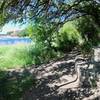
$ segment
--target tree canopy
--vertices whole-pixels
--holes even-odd
[[[99,35],[95,33],[100,33],[100,29],[99,29],[100,25],[100,1],[98,0],[1,0],[0,3],[0,25],[2,25],[5,23],[10,21],[10,20],[22,22],[26,22],[32,20],[32,23],[38,24],[38,29],[37,27],[33,25],[31,28],[31,29],[34,27],[38,30],[36,34],[40,35],[41,31],[44,33],[43,36],[50,41],[51,41],[51,37],[50,35],[50,39],[48,39],[50,32],[54,34],[54,33],[58,33],[59,29],[68,21],[78,19],[76,23],[78,28],[77,29],[81,34],[85,41],[90,41],[94,42],[94,38],[97,42],[99,40],[97,39]],[[30,33],[32,33],[30,36],[32,36],[33,33],[33,31],[32,29]],[[25,35],[26,30],[22,33]],[[43,31],[41,30],[42,28],[43,30]],[[65,31],[64,35],[66,33]],[[49,42],[48,42],[49,44],[51,43]],[[44,35],[45,33],[46,35]],[[47,35],[47,37],[45,36]]]
[[[100,10],[100,1],[98,0],[0,0],[0,23],[2,24],[6,22],[7,21],[11,20],[24,21],[29,19],[36,20],[41,17],[42,18],[53,23],[56,23],[61,25],[61,23],[65,23],[66,21],[74,19],[81,16],[88,15],[93,17],[96,23],[98,23],[98,25],[100,25],[100,21],[97,20],[100,20],[100,14],[99,16]]]

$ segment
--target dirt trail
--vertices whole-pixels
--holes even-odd
[[[30,90],[26,91],[25,92],[24,97],[23,95],[23,100],[93,100],[93,97],[94,97],[92,92],[95,90],[92,91],[91,88],[84,88],[80,87],[81,75],[81,68],[86,69],[87,66],[88,68],[88,65],[85,59],[82,58],[82,56],[79,51],[74,50],[61,59],[50,64],[44,65],[39,66],[41,67],[35,68],[30,69],[30,72],[34,74],[35,74],[37,80],[38,80],[37,84],[35,88],[33,86]],[[77,64],[76,61],[76,57],[78,57]],[[92,66],[91,63],[90,66]],[[88,99],[91,98],[92,98],[92,99]],[[76,67],[77,65],[77,69]]]

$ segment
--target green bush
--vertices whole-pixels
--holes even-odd
[[[57,42],[58,47],[60,50],[64,50],[69,51],[72,49],[74,48],[72,47],[74,47],[82,42],[83,42],[82,39],[82,38],[78,31],[74,25],[73,22],[67,22],[67,24],[66,22],[60,30],[58,34],[59,34],[56,40]]]
[[[85,41],[91,42],[91,44],[95,46],[99,44],[97,43],[100,43],[99,38],[100,29],[98,25],[97,26],[97,22],[96,24],[94,20],[91,16],[84,16],[86,17],[82,17],[76,20],[75,23],[76,26],[78,31],[79,31],[82,37]]]
[[[85,41],[80,47],[83,54],[88,54],[89,55],[91,53],[93,45],[92,46],[91,42]]]
[[[50,60],[58,57],[58,52],[56,52],[52,49],[45,46],[43,43],[39,42],[37,44],[37,41],[35,45],[30,47],[31,52],[30,50],[30,52],[32,56],[33,60],[33,63],[37,65],[41,65],[40,64],[49,62]]]

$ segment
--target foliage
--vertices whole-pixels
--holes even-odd
[[[100,31],[100,2],[97,0],[1,0],[0,3],[0,26],[7,22],[11,20],[25,22],[30,19],[35,22],[33,23],[32,23],[24,30],[20,33],[20,36],[27,36],[31,37],[32,40],[33,38],[34,45],[26,47],[21,46],[5,47],[0,47],[0,69],[5,69],[19,67],[27,66],[31,64],[35,64],[38,65],[42,63],[49,62],[49,60],[53,59],[58,57],[59,52],[64,51],[70,51],[74,47],[78,45],[80,45],[82,51],[88,54],[93,46],[94,45],[96,45],[99,40],[99,38],[98,34]],[[9,98],[9,100],[18,99],[22,94],[29,86],[33,85],[33,80],[31,75],[29,74],[22,74],[21,78],[20,80],[20,76],[11,78],[11,82],[8,78],[9,75],[1,72],[0,75],[0,99],[5,99],[5,100]],[[67,22],[66,24],[66,21],[73,20],[77,18],[80,18],[74,22],[76,22],[77,23]],[[94,80],[91,80],[91,84],[95,87],[96,85]],[[81,16],[85,16],[86,17],[81,17]],[[75,24],[76,26],[72,25]]]
[[[85,16],[87,17],[83,17],[77,20],[75,24],[76,24],[77,30],[79,30],[80,34],[81,32],[82,39],[83,37],[86,42],[90,42],[94,45],[96,45],[99,40],[99,36],[98,38],[99,34],[99,32],[100,32],[97,26],[97,25],[90,16]]]
[[[81,45],[80,46],[81,52],[85,55],[89,54],[88,55],[90,54],[91,55],[93,44],[92,46],[91,42],[86,42],[86,41]]]
[[[99,8],[100,2],[97,0],[67,0],[69,1],[65,0],[15,0],[17,1],[13,0],[1,0],[0,3],[0,14],[4,17],[2,18],[6,21],[3,22],[6,22],[10,20],[24,21],[25,23],[25,20],[31,19],[36,20],[36,19],[41,17],[48,21],[49,23],[49,21],[53,23],[56,22],[56,23],[61,25],[61,23],[65,23],[66,21],[71,20],[78,17],[85,15],[98,16],[97,19],[100,20],[98,15],[99,15],[100,10]],[[95,16],[95,21],[97,22],[96,18]]]
[[[72,49],[76,46],[82,43],[82,38],[80,34],[76,28],[73,22],[69,22],[65,23],[61,29],[59,31],[57,39],[58,48],[62,50],[64,50],[68,51]]]
[[[28,24],[27,27],[20,32],[19,35],[21,37],[26,37],[26,36],[31,38],[33,33],[33,26],[30,22],[29,26]]]
[[[18,20],[22,20],[27,19],[27,17],[33,18],[40,17],[40,16],[46,18],[48,13],[50,16],[51,14],[50,18],[48,15],[49,19],[51,19],[51,17],[56,17],[56,20],[58,16],[59,16],[59,20],[61,16],[60,17],[58,11],[58,10],[62,11],[59,13],[62,13],[62,15],[66,15],[64,14],[63,13],[64,9],[68,14],[70,9],[71,11],[71,8],[77,5],[78,4],[80,3],[75,0],[74,2],[71,2],[71,5],[69,2],[65,2],[65,0],[61,2],[62,1],[57,1],[53,0],[55,1],[47,0],[34,0],[36,1],[32,0],[10,0],[4,1],[6,0],[1,0],[0,3],[0,11],[3,16],[5,13],[5,17],[7,18],[6,20],[16,19]]]
[[[26,29],[22,30],[20,33],[19,31],[19,36],[22,37],[24,37],[29,36],[29,35]]]
[[[56,36],[58,36],[53,33],[59,33],[54,29],[58,29],[59,30],[66,21],[73,20],[76,18],[78,18],[81,16],[88,16],[88,18],[82,19],[81,18],[80,26],[78,23],[78,30],[81,34],[82,36],[85,40],[86,42],[86,38],[89,37],[88,40],[95,44],[97,42],[96,39],[92,38],[93,37],[97,38],[96,32],[95,28],[94,30],[94,25],[91,24],[91,20],[96,26],[95,27],[99,27],[100,25],[99,21],[100,19],[100,7],[99,9],[100,2],[96,0],[67,0],[69,1],[64,0],[60,1],[60,0],[23,0],[7,0],[7,2],[4,1],[6,0],[1,0],[0,3],[0,10],[3,22],[10,21],[8,20],[22,21],[24,22],[31,19],[34,22],[38,20],[38,25],[34,24],[30,25],[29,28],[28,28],[22,32],[22,35],[25,36],[27,35],[31,37],[33,36],[34,37],[39,39],[35,39],[37,40],[45,43],[42,44],[45,44],[47,48],[51,48]],[[64,42],[65,40],[66,41],[66,43],[70,44],[70,40],[65,38],[66,39],[57,44],[61,44],[60,45],[63,43],[66,47],[66,45]],[[71,44],[75,43],[75,45],[77,44],[75,39],[73,39],[73,41]],[[42,24],[42,26],[38,19],[43,19]],[[86,24],[89,24],[87,29],[84,29],[88,26],[84,25],[85,24],[86,21]],[[82,26],[84,26],[83,28],[84,31],[80,30],[82,29]],[[91,33],[87,31],[91,31],[92,33],[92,35],[89,34]],[[63,32],[63,37],[64,35],[67,32]],[[60,47],[63,48],[63,47],[64,46]],[[85,21],[82,21],[83,20]],[[83,22],[85,23],[82,23]],[[73,45],[72,46],[73,48]]]
[[[50,60],[58,57],[62,55],[58,55],[59,52],[55,52],[53,49],[49,48],[46,47],[46,45],[38,41],[39,42],[36,42],[34,46],[29,47],[30,51],[31,49],[30,53],[31,51],[31,55],[33,58],[33,63],[37,65],[41,65],[40,64],[49,62]]]
[[[35,64],[39,64],[42,63],[47,62],[52,58],[54,58],[58,56],[58,53],[62,51],[62,52],[66,52],[73,49],[73,47],[75,47],[77,45],[81,44],[82,40],[82,38],[75,26],[74,27],[73,22],[68,22],[65,24],[63,26],[58,32],[56,32],[57,30],[57,26],[53,26],[51,23],[47,23],[43,20],[38,20],[38,21],[32,24],[33,23],[29,24],[29,25],[26,29],[28,34],[31,34],[31,38],[33,41],[35,45],[33,46],[31,50],[35,50],[33,51],[31,51],[33,56],[34,62]]]
[[[84,13],[88,16],[85,16],[89,18],[88,20],[89,22],[92,18],[93,24],[94,22],[97,26],[98,27],[99,26],[100,28],[100,13],[99,15],[100,11],[100,5],[99,7],[100,3],[100,2],[96,0],[92,0],[86,1],[84,0],[81,4],[77,6],[77,8],[80,12]],[[79,10],[79,9],[80,9],[81,10]]]
[[[33,39],[34,45],[31,50],[34,50],[30,52],[33,52],[30,54],[34,56],[33,57],[34,61],[32,61],[36,64],[39,64],[44,62],[48,62],[50,59],[55,57],[56,55],[57,57],[57,52],[54,51],[53,46],[54,41],[55,37],[54,36],[56,35],[55,31],[55,27],[57,27],[52,25],[52,24],[45,23],[44,21],[39,20],[39,22],[35,22],[33,25],[32,23],[30,24],[29,25],[25,30],[27,30],[26,32],[28,33],[28,37],[30,34],[32,41]]]

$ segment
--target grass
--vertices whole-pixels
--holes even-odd
[[[29,65],[34,63],[33,60],[34,60],[33,57],[32,52],[34,48],[33,47],[32,49],[33,45],[26,45],[19,44],[15,45],[4,45],[0,46],[0,100],[21,100],[21,98],[25,91],[27,90],[31,87],[35,85],[36,79],[35,81],[35,76],[34,76],[25,68],[24,71],[20,72],[16,72],[17,67],[18,68],[26,67]],[[13,72],[11,72],[7,69],[15,69],[15,71]]]
[[[0,69],[4,69],[15,68],[23,67],[27,65],[32,64],[32,59],[33,61],[29,48],[30,45],[24,45],[20,44],[22,45],[18,44],[16,45],[11,45],[7,46],[9,45],[0,46]]]
[[[11,45],[7,46],[9,45],[0,46],[0,100],[22,100],[22,97],[26,91],[30,89],[31,87],[34,88],[35,88],[36,85],[37,87],[38,82],[37,84],[36,76],[30,73],[27,69],[28,68],[24,68],[23,71],[21,71],[15,70],[18,68],[26,67],[31,64],[39,64],[42,62],[40,61],[48,60],[52,57],[49,57],[50,52],[43,51],[44,47],[40,44],[40,45],[38,44],[37,46],[37,44],[33,46],[34,45],[22,45],[18,44],[20,45]],[[13,71],[10,71],[8,69],[16,69]]]

